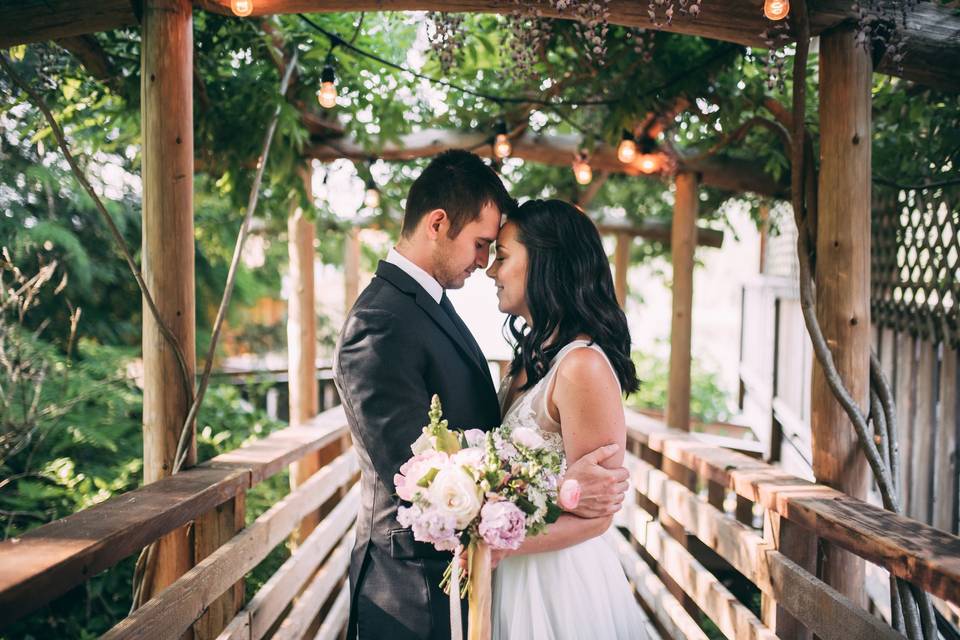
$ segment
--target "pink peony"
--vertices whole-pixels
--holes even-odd
[[[581,486],[577,480],[573,479],[568,479],[563,481],[560,487],[558,499],[559,504],[565,511],[571,511],[577,508],[581,495]]]
[[[493,549],[508,549],[515,550],[521,546],[525,536],[525,515],[514,503],[502,499],[502,501],[486,503],[481,510],[481,518],[478,531],[483,538]]]
[[[401,525],[412,527],[415,540],[432,544],[439,550],[454,550],[459,543],[456,533],[454,518],[435,509],[422,510],[417,507],[399,507],[398,512],[398,521]]]
[[[464,437],[466,440],[469,447],[482,447],[486,441],[486,436],[485,432],[479,429],[469,429],[464,431]]]
[[[446,453],[431,451],[415,456],[403,464],[400,468],[399,473],[394,476],[395,491],[401,499],[410,502],[417,494],[425,489],[417,484],[432,468],[441,469],[448,464],[449,458]]]

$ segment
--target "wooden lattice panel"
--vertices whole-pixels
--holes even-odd
[[[935,341],[943,341],[955,348],[960,345],[960,329],[958,325],[958,304],[960,300],[960,210],[957,206],[957,194],[938,190],[902,191],[898,194],[883,195],[875,201],[872,230],[872,311],[874,323]]]

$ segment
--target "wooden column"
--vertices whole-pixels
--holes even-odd
[[[768,250],[770,226],[770,207],[768,203],[764,201],[759,206],[760,230],[760,240],[759,261],[758,272],[763,275],[766,265],[766,258]]]
[[[360,258],[361,252],[360,229],[355,227],[348,230],[345,240],[344,269],[345,296],[344,303],[344,318],[351,309],[359,294],[360,274]]]
[[[151,483],[171,474],[181,429],[189,409],[189,389],[193,386],[196,362],[193,200],[192,25],[192,3],[187,0],[147,0],[143,1],[141,63],[142,181],[142,275],[164,322],[180,344],[187,366],[186,382],[172,348],[161,333],[147,305],[143,305],[143,329],[142,342],[144,377],[143,419],[144,483]],[[143,590],[144,601],[170,584],[193,565],[193,551],[187,526],[160,538]],[[196,463],[195,442],[192,437],[185,468]]]
[[[666,420],[668,426],[676,429],[689,430],[689,418],[693,280],[694,252],[697,242],[698,188],[698,177],[692,173],[679,173],[675,179],[676,193],[671,235],[671,251],[673,268],[671,338],[671,343]]]
[[[633,237],[629,234],[621,232],[616,235],[616,241],[614,259],[614,281],[617,300],[621,307],[626,310],[626,302],[628,294],[628,281],[627,277],[628,273],[630,258],[630,250]]]
[[[869,408],[870,300],[871,106],[871,62],[869,53],[855,43],[853,28],[842,28],[822,35],[820,46],[820,166],[818,192],[819,212],[816,243],[817,259],[816,268],[817,316],[837,367],[850,393],[866,414]],[[812,379],[811,420],[813,443],[813,470],[818,482],[865,500],[868,486],[867,463],[858,445],[852,425],[828,387],[821,369],[815,360]],[[831,545],[823,544],[822,579],[856,602],[864,603],[864,561]]]
[[[318,389],[316,377],[316,331],[314,269],[314,224],[305,218],[302,209],[295,206],[288,220],[288,235],[290,294],[288,305],[287,336],[288,340],[289,421],[292,426],[303,424],[318,413]],[[319,453],[311,453],[292,465],[290,472],[291,489],[298,487],[320,468],[321,462]],[[315,514],[303,519],[294,537],[294,542],[302,542],[319,522],[319,516]]]

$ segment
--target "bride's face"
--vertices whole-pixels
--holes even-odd
[[[529,324],[530,314],[526,300],[526,286],[528,259],[527,248],[519,241],[517,225],[508,221],[501,228],[497,237],[495,259],[486,274],[493,279],[497,287],[498,307],[501,312],[523,317]]]

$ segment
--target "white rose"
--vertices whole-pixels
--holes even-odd
[[[481,505],[480,490],[473,478],[459,466],[451,466],[440,470],[429,487],[428,500],[432,506],[442,512],[450,515],[456,520],[456,529],[465,529],[479,512]]]
[[[533,429],[526,427],[518,427],[512,431],[511,436],[512,442],[530,449],[538,449],[544,446],[545,440]]]

